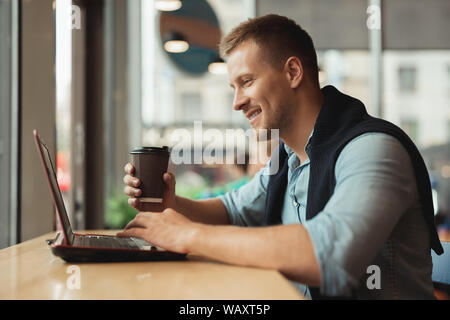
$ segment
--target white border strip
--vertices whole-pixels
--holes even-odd
[[[161,198],[139,198],[140,202],[144,202],[157,203],[162,203],[163,201],[163,199]]]

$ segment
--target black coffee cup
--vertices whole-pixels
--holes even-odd
[[[163,175],[167,172],[170,154],[168,146],[161,147],[163,148],[155,147],[143,147],[134,149],[130,152],[131,156],[131,161],[135,169],[135,175],[140,181],[139,187],[142,191],[142,195],[138,198],[142,204],[149,203],[163,203],[164,185]]]

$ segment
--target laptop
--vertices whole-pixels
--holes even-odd
[[[48,148],[41,138],[35,129],[33,133],[36,144],[48,182],[53,200],[56,209],[58,222],[63,232],[57,232],[55,239],[46,241],[51,247],[52,253],[68,262],[99,262],[132,261],[151,261],[174,260],[184,260],[186,255],[165,250],[149,243],[142,239],[136,238],[121,238],[109,235],[91,234],[79,234],[73,232],[70,223],[59,186]]]

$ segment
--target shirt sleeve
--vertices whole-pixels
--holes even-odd
[[[269,170],[270,160],[267,165],[257,173],[255,175],[249,182],[239,188],[218,197],[221,199],[225,206],[229,216],[231,225],[246,226],[262,226],[264,222],[265,205],[267,188],[269,177]]]
[[[349,295],[353,289],[357,288],[363,274],[389,236],[400,217],[409,207],[417,196],[417,189],[413,167],[408,153],[401,143],[395,138],[383,133],[366,133],[354,139],[345,146],[337,160],[335,168],[336,186],[333,194],[321,213],[304,223],[313,244],[316,256],[320,265],[321,279],[320,291],[327,295]]]

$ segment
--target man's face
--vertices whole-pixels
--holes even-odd
[[[255,129],[278,129],[283,130],[289,125],[292,108],[292,91],[289,84],[288,79],[281,67],[280,70],[275,69],[266,59],[262,53],[260,48],[252,41],[245,41],[234,50],[230,55],[227,63],[230,85],[235,91],[233,106],[234,110],[242,110],[244,114],[248,119],[251,126]]]

